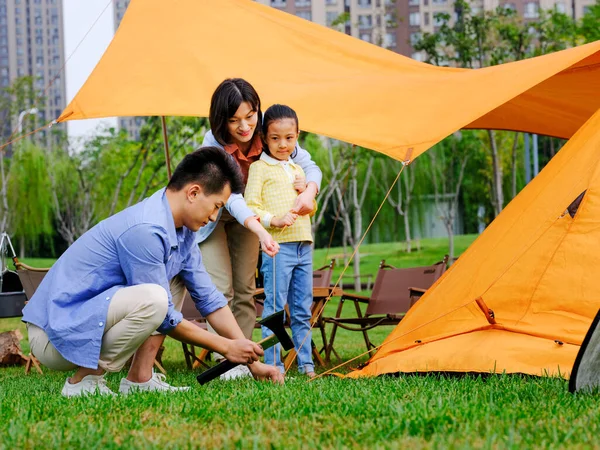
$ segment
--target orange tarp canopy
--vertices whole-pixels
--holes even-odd
[[[457,372],[501,372],[539,375],[550,374],[568,376],[572,368],[577,352],[590,325],[600,306],[600,285],[598,278],[600,263],[600,109],[556,155],[530,184],[516,197],[446,273],[415,305],[389,336],[365,368],[349,375],[353,377],[400,372],[442,371]],[[585,194],[574,217],[565,211],[584,190]],[[489,320],[484,313],[489,308],[494,312],[494,320]]]
[[[600,106],[600,41],[542,57],[478,70],[468,70],[436,67],[415,61],[387,50],[272,8],[247,0],[133,0],[111,44],[86,82],[57,121],[115,116],[207,116],[212,92],[224,78],[243,77],[256,86],[265,107],[275,103],[286,103],[298,111],[301,129],[352,143],[381,152],[399,160],[413,159],[448,135],[463,127],[510,129],[569,138]]]

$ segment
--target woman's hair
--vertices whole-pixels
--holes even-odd
[[[262,120],[262,115],[260,99],[256,91],[251,84],[240,78],[225,79],[217,88],[212,95],[209,116],[209,121],[213,135],[217,141],[223,146],[231,143],[231,137],[228,128],[228,120],[235,115],[236,111],[243,102],[248,102],[252,108],[258,115],[258,120],[256,129],[253,138],[260,138],[260,124]]]
[[[241,193],[244,187],[243,178],[239,166],[232,157],[223,150],[217,147],[204,147],[186,155],[177,167],[168,183],[167,188],[173,191],[179,191],[185,187],[188,183],[196,183],[200,185],[205,195],[212,195],[221,192],[228,183],[232,193]]]
[[[265,111],[264,118],[262,124],[262,136],[266,139],[267,134],[269,125],[273,122],[282,119],[293,119],[296,124],[297,133],[299,130],[299,121],[296,113],[293,109],[288,106],[279,104],[274,104]],[[270,155],[267,144],[266,146],[266,140],[263,143],[263,151]],[[294,158],[296,153],[295,149],[291,156]]]

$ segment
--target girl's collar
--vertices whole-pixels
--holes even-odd
[[[284,165],[286,164],[295,165],[292,160],[290,157],[290,159],[286,161],[282,161],[275,158],[263,151],[260,157],[260,159],[270,165],[277,165],[279,164]]]

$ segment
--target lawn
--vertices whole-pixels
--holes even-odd
[[[326,377],[312,382],[291,370],[284,387],[249,380],[215,381],[205,386],[197,385],[194,374],[186,369],[179,343],[167,338],[163,359],[169,381],[176,385],[191,385],[191,391],[177,394],[140,394],[127,397],[67,399],[58,396],[66,375],[45,369],[45,375],[32,374],[26,377],[21,367],[0,369],[0,448],[180,448],[509,448],[588,448],[600,446],[596,395],[569,395],[566,381],[560,379],[513,376],[466,377],[408,376],[353,380]],[[419,254],[403,255],[401,243],[365,246],[361,269],[375,273],[380,258],[398,266],[429,264],[440,259],[445,252],[445,240],[422,241]],[[360,334],[341,330],[335,345],[344,360],[363,352],[364,346]],[[18,319],[0,319],[0,331],[23,327]],[[393,328],[381,327],[368,333],[379,344]],[[125,373],[108,375],[109,386],[115,390]],[[464,250],[473,237],[469,236],[457,239],[458,252]],[[315,266],[322,265],[325,250],[316,250]],[[342,249],[330,249],[330,254],[342,254]],[[29,350],[25,339],[22,348]]]

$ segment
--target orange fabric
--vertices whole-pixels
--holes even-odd
[[[365,368],[348,376],[356,377],[398,372],[439,371],[524,373],[536,375],[551,374],[566,376],[570,373],[577,351],[600,305],[600,284],[597,279],[600,268],[600,109],[577,133],[530,184],[517,196],[447,272],[415,305],[387,339]],[[574,218],[565,213],[566,209],[585,190],[585,195]],[[495,324],[488,320],[477,303],[479,296],[494,313]]]
[[[253,84],[261,96],[264,108],[274,103],[286,103],[298,112],[302,129],[376,150],[399,160],[414,158],[450,134],[463,127],[511,129],[569,138],[600,106],[600,41],[538,58],[477,70],[442,68],[421,63],[344,34],[249,0],[179,0],[166,7],[164,0],[133,0],[110,46],[84,85],[60,116],[59,121],[112,116],[151,116],[156,115],[207,116],[213,90],[226,77],[243,77]],[[281,58],[288,64],[282,69]]]

